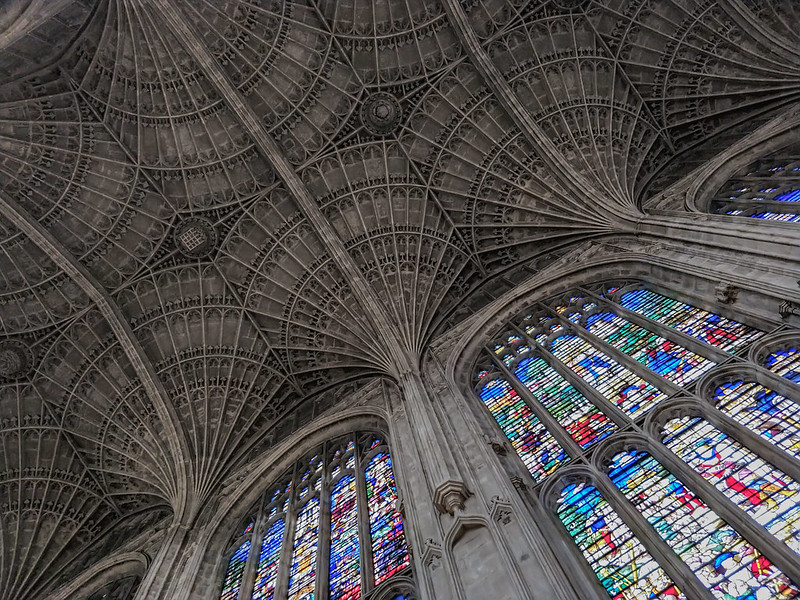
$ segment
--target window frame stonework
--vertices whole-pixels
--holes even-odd
[[[362,600],[392,600],[399,595],[416,596],[413,569],[409,554],[406,527],[403,522],[403,538],[409,563],[385,581],[375,584],[372,560],[372,541],[369,525],[370,510],[367,499],[366,470],[375,456],[383,452],[392,457],[391,445],[383,432],[376,428],[352,426],[297,454],[300,458],[295,460],[259,494],[258,499],[238,522],[233,535],[222,553],[215,582],[217,587],[214,598],[220,597],[231,557],[247,539],[251,543],[241,579],[237,600],[250,599],[253,594],[262,544],[266,534],[274,523],[283,519],[284,527],[278,556],[277,577],[273,599],[284,599],[288,596],[298,514],[310,499],[315,498],[319,501],[318,507],[314,598],[329,599],[330,585],[331,495],[337,483],[345,476],[354,475],[356,484],[359,552],[359,569]],[[304,468],[319,455],[320,471],[312,473],[309,480],[303,481]],[[332,457],[338,448],[346,448],[348,439],[355,441],[354,447],[337,458]],[[272,501],[271,494],[279,488],[285,489],[290,482],[292,488]],[[286,511],[268,512],[285,501]],[[398,498],[396,471],[392,463],[395,494]],[[380,440],[372,449],[366,446],[366,440]],[[355,463],[350,469],[346,467],[347,458],[352,455]],[[302,486],[308,488],[308,493],[297,495]],[[251,531],[243,532],[250,523],[254,523]]]
[[[657,429],[668,419],[677,415],[699,417],[779,469],[800,480],[800,460],[785,453],[715,407],[714,394],[716,382],[737,377],[756,382],[789,397],[800,405],[800,386],[773,373],[762,365],[766,350],[800,340],[800,334],[784,324],[765,329],[763,318],[742,318],[742,311],[727,311],[718,305],[710,311],[734,319],[745,324],[750,321],[764,333],[729,352],[717,349],[668,326],[621,308],[617,302],[619,296],[639,286],[695,307],[708,308],[713,302],[699,302],[663,285],[650,285],[642,280],[624,283],[610,298],[611,306],[600,304],[596,311],[608,310],[690,350],[699,350],[717,363],[686,386],[671,384],[621,352],[606,352],[611,346],[597,339],[591,339],[595,346],[646,380],[662,387],[666,396],[632,419],[618,411],[594,389],[562,363],[538,347],[517,324],[512,314],[480,350],[470,368],[473,375],[485,368],[490,374],[471,383],[471,392],[485,429],[490,429],[509,443],[480,395],[481,388],[491,379],[504,378],[567,452],[571,460],[537,482],[530,474],[521,457],[514,451],[503,461],[516,477],[525,472],[532,502],[543,505],[549,517],[547,528],[564,539],[566,544],[552,544],[554,551],[569,567],[592,576],[580,586],[600,598],[608,596],[593,570],[561,523],[555,511],[556,502],[565,485],[583,481],[595,487],[678,585],[690,597],[710,599],[713,595],[615,487],[607,476],[609,458],[622,449],[636,449],[648,452],[669,471],[686,483],[695,494],[721,515],[756,548],[770,551],[773,563],[795,582],[800,582],[800,559],[787,547],[775,549],[776,539],[665,446]],[[606,403],[604,412],[618,429],[585,450],[581,449],[557,420],[514,374],[517,364],[532,356],[539,356],[597,409]],[[521,335],[517,345],[529,345],[532,350],[505,363],[492,346],[491,340],[505,339],[508,332]],[[573,287],[573,292],[550,295],[547,302],[532,302],[526,313],[550,308],[561,298],[607,288],[605,282]],[[558,320],[565,328],[551,337],[572,333],[586,339],[592,337],[561,316]]]

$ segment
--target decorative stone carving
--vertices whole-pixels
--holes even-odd
[[[508,449],[507,445],[503,441],[498,438],[488,435],[484,435],[484,439],[491,448],[496,455],[501,456],[506,456],[508,453]]]
[[[422,561],[425,566],[434,570],[441,565],[442,551],[442,545],[429,537],[425,542],[425,548],[422,557]]]
[[[527,485],[521,477],[517,476],[512,476],[511,479],[512,484],[518,491],[522,492],[528,489]]]
[[[719,283],[715,289],[715,296],[718,301],[723,304],[731,304],[735,302],[740,290],[741,289],[731,284]]]
[[[204,257],[211,253],[217,246],[217,234],[213,225],[209,220],[199,217],[193,217],[181,221],[177,226],[174,233],[174,240],[177,247],[181,253],[190,258],[199,258]]]
[[[463,482],[452,480],[448,480],[437,487],[434,493],[433,501],[435,506],[440,513],[454,514],[456,510],[464,510],[466,499],[472,495]]]
[[[392,132],[399,126],[402,116],[402,110],[400,104],[394,96],[388,93],[382,92],[378,92],[367,97],[361,107],[360,115],[362,123],[367,130],[376,135],[385,135]]]
[[[510,524],[512,520],[512,508],[510,502],[506,499],[500,496],[493,496],[489,505],[489,513],[495,521],[504,525]]]
[[[34,361],[32,353],[26,344],[18,340],[7,340],[0,343],[0,380],[13,380],[21,378],[25,376],[32,370]]]

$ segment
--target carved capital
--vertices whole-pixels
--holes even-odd
[[[437,487],[434,493],[433,501],[435,506],[440,513],[454,514],[456,510],[463,510],[465,505],[465,501],[471,494],[462,481],[448,480]]]

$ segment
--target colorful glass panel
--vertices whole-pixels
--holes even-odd
[[[764,556],[744,539],[735,529],[716,514],[650,455],[635,449],[617,455],[610,466],[609,476],[616,486],[653,527],[658,534],[690,568],[715,597],[724,600],[743,598],[783,600],[800,596],[800,590]]]
[[[231,557],[225,575],[222,592],[220,596],[220,600],[237,600],[242,583],[243,572],[247,561],[251,545],[251,541],[247,540],[238,547]]]
[[[648,410],[655,404],[666,397],[662,392],[627,369],[583,339],[571,334],[561,336],[552,341],[550,349],[554,356],[561,361],[586,382],[597,390],[609,401],[631,415],[636,416]]]
[[[800,405],[754,382],[744,382],[740,380],[727,383],[716,389],[715,398],[718,409],[774,445],[796,458],[800,458]]]
[[[481,398],[519,456],[535,480],[540,481],[570,459],[564,450],[505,379],[492,379],[479,390]]]
[[[586,320],[585,328],[604,341],[675,384],[683,386],[692,383],[716,364],[716,363],[623,318],[610,312],[601,312],[590,315]]]
[[[273,600],[277,578],[280,554],[285,528],[285,522],[281,519],[272,523],[264,537],[262,543],[256,575],[252,600]]]
[[[330,554],[330,600],[355,600],[361,596],[358,518],[355,476],[345,475],[338,481],[331,494],[331,531]]]
[[[314,600],[317,556],[319,516],[319,498],[311,498],[298,513],[297,517],[295,537],[290,571],[288,600]]]
[[[800,348],[795,346],[771,353],[765,361],[765,366],[772,371],[796,383],[800,383]]]
[[[606,437],[616,429],[614,422],[601,412],[540,357],[521,359],[516,369],[515,374],[545,408],[570,434],[573,439],[583,448],[589,447],[594,443]]]
[[[587,484],[569,484],[560,494],[556,510],[559,518],[598,578],[611,597],[616,600],[639,600],[645,598],[685,598],[639,540],[611,507],[596,488]]]
[[[678,301],[646,289],[639,289],[624,293],[618,301],[621,306],[725,351],[731,352],[745,344],[761,336],[763,332],[740,323]]]
[[[395,507],[397,499],[391,458],[388,453],[378,452],[370,461],[365,471],[374,572],[374,584],[379,584],[410,564],[410,560],[405,540],[402,519]]]
[[[712,484],[761,525],[796,552],[800,552],[800,485],[791,478],[707,422],[692,416],[672,420],[664,426],[664,444],[672,450],[689,466]]]
[[[800,222],[800,214],[788,213],[778,213],[770,211],[759,211],[746,216],[766,220],[788,222]],[[741,213],[744,211],[729,211],[728,214],[734,214]]]

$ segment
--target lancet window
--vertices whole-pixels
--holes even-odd
[[[783,151],[779,154],[762,159],[751,165],[736,177],[730,179],[719,191],[711,203],[711,211],[716,213],[789,222],[800,222],[800,148],[794,146]]]
[[[532,477],[534,492],[551,510],[557,527],[575,543],[570,560],[594,573],[598,584],[614,599],[665,598],[780,599],[800,598],[800,387],[793,383],[791,359],[776,369],[773,353],[792,353],[790,342],[777,346],[769,340],[782,336],[685,302],[640,284],[593,285],[529,307],[521,317],[509,321],[495,340],[484,348],[476,370],[476,393]],[[781,380],[778,375],[787,379],[778,392],[764,384]],[[763,347],[764,359],[750,360],[756,347]]]
[[[393,577],[399,574],[410,576],[410,560],[401,516],[397,508],[397,495],[391,456],[387,442],[377,434],[356,433],[325,444],[297,463],[267,491],[242,524],[229,549],[220,600],[309,600],[316,598],[335,600],[358,600],[387,592],[390,598],[409,596],[404,589],[391,594]]]

